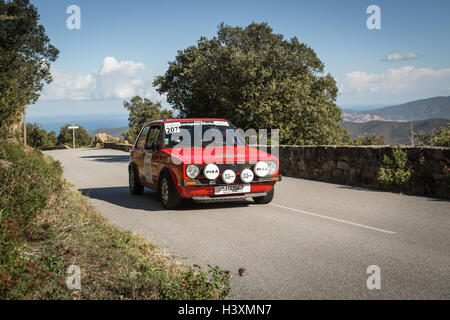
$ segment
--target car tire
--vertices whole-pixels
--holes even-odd
[[[131,194],[136,195],[140,195],[142,194],[144,190],[144,186],[143,186],[140,184],[138,175],[135,169],[134,165],[130,165],[129,168],[129,189]]]
[[[173,182],[169,175],[166,173],[162,174],[158,184],[159,197],[164,209],[170,209],[168,210],[175,209],[181,207],[183,202],[181,196],[179,195]]]
[[[268,191],[266,195],[261,197],[253,197],[254,202],[257,204],[267,204],[271,202],[273,200],[275,187],[274,187],[269,191]]]

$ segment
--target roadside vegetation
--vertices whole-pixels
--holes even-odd
[[[89,146],[93,143],[93,139],[86,130],[85,128],[78,124],[76,124],[79,128],[75,130],[75,137],[76,147],[82,147]],[[66,145],[72,147],[73,145],[73,134],[72,129],[67,128],[72,125],[67,124],[61,127],[60,132],[57,138],[57,145]]]
[[[436,189],[435,180],[423,156],[415,164],[411,163],[408,159],[407,151],[397,148],[393,148],[391,156],[385,155],[383,161],[383,163],[379,169],[378,176],[379,187],[386,190],[394,192],[402,192],[410,194],[429,195],[435,195],[440,193],[448,196],[448,191],[450,187],[450,171],[447,171],[444,175],[444,179],[441,192]]]
[[[400,149],[392,149],[392,156],[384,155],[383,166],[379,170],[378,178],[382,185],[387,188],[401,188],[406,191],[411,188],[411,182],[414,172],[412,166],[408,165],[408,160],[406,152]]]
[[[82,194],[61,178],[62,169],[59,163],[45,156],[37,149],[59,145],[72,145],[72,131],[63,125],[57,137],[55,132],[47,132],[36,124],[27,124],[27,146],[23,146],[21,120],[26,106],[36,102],[45,84],[51,83],[50,63],[56,60],[59,52],[50,42],[43,26],[39,24],[39,14],[35,6],[28,0],[0,1],[0,118],[0,299],[221,299],[226,297],[230,291],[229,274],[216,267],[211,267],[207,270],[194,269],[178,264],[169,256],[162,254],[155,245],[136,235],[116,229],[94,211]],[[72,265],[79,266],[81,273],[81,289],[71,291],[66,284],[67,268]],[[91,145],[92,139],[81,126],[75,131],[77,147]]]
[[[26,129],[27,145],[37,148],[43,148],[54,147],[58,144],[58,140],[55,131],[48,132],[39,125],[40,124],[35,123],[31,124],[32,123],[26,123]]]
[[[26,132],[27,140],[27,145],[35,148],[42,149],[63,146],[73,147],[73,135],[72,130],[68,128],[71,124],[67,124],[61,127],[59,134],[57,136],[55,131],[48,132],[36,123],[32,124],[28,123],[26,124],[27,128]],[[80,125],[76,125],[80,128],[75,130],[75,139],[77,148],[84,147],[92,145],[93,139],[85,129],[85,128]]]
[[[360,145],[385,145],[387,144],[384,136],[375,134],[365,135],[360,134],[351,143],[351,145],[359,146]]]
[[[48,132],[44,129],[37,123],[27,123],[27,144],[31,147],[40,149],[51,148],[61,146],[67,146],[71,148],[73,147],[73,135],[72,130],[68,128],[71,124],[67,124],[61,127],[61,128],[57,137],[55,130]],[[86,129],[79,125],[77,125],[79,128],[75,130],[75,146],[78,148],[82,147],[86,147],[92,145],[93,139],[86,130]]]
[[[59,163],[44,155],[38,150],[28,147],[24,148],[15,138],[0,139],[0,299],[224,299],[230,291],[229,274],[215,266],[204,271],[187,267],[177,263],[169,256],[161,253],[156,246],[139,236],[115,228],[99,215],[88,203],[86,198],[61,178],[62,169]],[[71,265],[79,266],[81,270],[81,290],[69,290],[66,284],[67,268]]]
[[[165,119],[169,119],[174,117],[172,110],[167,109],[163,109],[161,102],[154,102],[146,98],[143,98],[139,96],[135,96],[129,101],[124,101],[123,105],[125,109],[129,111],[129,129],[121,135],[130,143],[134,143],[141,129],[145,123],[155,120]]]
[[[0,34],[0,109],[1,113],[0,122],[0,128],[11,125],[11,122],[20,122],[20,117],[26,106],[37,101],[45,84],[52,82],[52,78],[49,64],[57,59],[59,52],[50,42],[43,26],[39,24],[40,17],[36,7],[27,0],[20,0],[10,1],[0,0],[0,19],[1,23]]]
[[[448,123],[447,126],[444,126],[438,129],[436,134],[432,134],[428,135],[423,132],[419,132],[415,134],[415,138],[419,140],[420,145],[429,146],[450,147],[450,123]]]

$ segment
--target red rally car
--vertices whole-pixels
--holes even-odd
[[[228,201],[253,198],[254,202],[260,204],[268,203],[273,199],[275,182],[281,180],[279,173],[279,161],[275,156],[247,145],[244,139],[226,119],[180,119],[160,120],[147,123],[141,130],[132,149],[129,167],[129,184],[130,192],[135,195],[142,194],[144,187],[158,191],[163,207],[167,209],[173,209],[182,205],[184,199],[191,199],[197,202]]]

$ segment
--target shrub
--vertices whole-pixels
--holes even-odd
[[[361,134],[356,138],[352,141],[352,145],[386,145],[385,137],[381,135],[373,134],[366,136]]]
[[[385,154],[383,162],[385,166],[380,168],[378,174],[378,179],[384,187],[393,188],[399,187],[402,189],[409,189],[409,184],[411,180],[413,174],[413,170],[409,167],[407,165],[408,160],[406,151],[397,148],[392,150],[392,158],[386,155]]]
[[[221,267],[208,265],[208,271],[197,270],[197,272],[192,267],[188,268],[186,272],[177,277],[171,281],[168,281],[164,278],[160,280],[160,284],[161,298],[167,300],[205,299],[205,297],[211,299],[223,299],[227,297],[231,289],[229,281],[229,274],[221,269]]]
[[[180,265],[172,261],[155,246],[142,237],[115,228],[97,213],[81,193],[62,180],[60,164],[44,156],[40,151],[25,146],[16,139],[0,140],[0,299],[112,299],[224,299],[230,291],[230,280],[229,273],[217,267],[211,267],[205,272]],[[82,289],[73,291],[67,288],[65,282],[67,275],[65,271],[68,265],[74,264],[74,257],[82,272]]]
[[[434,133],[430,134],[425,134],[424,132],[420,131],[414,135],[419,140],[419,144],[422,145],[427,146],[431,146],[450,147],[450,123],[448,123],[446,128],[445,126],[444,126],[438,129],[438,131],[436,135]]]
[[[15,298],[22,297],[46,277],[47,271],[32,260],[25,257],[27,232],[29,231],[28,226],[32,223],[33,219],[45,209],[50,195],[57,191],[61,186],[61,177],[62,170],[59,162],[44,158],[41,152],[30,148],[24,149],[20,143],[12,139],[10,141],[0,140],[0,278],[1,298]]]
[[[53,131],[48,132],[44,129],[43,129],[36,123],[33,124],[27,123],[27,145],[37,148],[52,147],[56,146],[57,142],[56,133]]]
[[[442,127],[439,129],[438,134],[434,137],[432,138],[431,142],[433,146],[450,147],[450,122],[449,124],[448,122],[447,127]]]

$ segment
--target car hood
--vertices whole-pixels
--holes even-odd
[[[163,152],[171,156],[174,160],[176,159],[186,164],[194,163],[198,164],[217,163],[254,162],[262,160],[273,160],[278,162],[278,159],[274,156],[264,151],[248,146],[235,146],[233,147],[210,147],[202,148],[198,147],[190,148],[180,148],[162,149]]]

